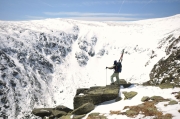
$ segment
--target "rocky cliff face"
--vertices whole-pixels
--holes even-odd
[[[6,24],[4,25],[1,24],[0,29],[1,33],[0,38],[1,43],[0,46],[0,76],[1,74],[0,83],[0,115],[4,117],[12,118],[20,118],[19,115],[25,115],[23,118],[26,118],[27,113],[27,118],[30,118],[29,112],[30,112],[32,108],[36,105],[44,105],[49,104],[45,98],[46,96],[50,97],[51,102],[55,103],[49,88],[48,86],[52,79],[52,75],[54,71],[54,64],[60,64],[64,62],[65,58],[72,49],[73,42],[77,40],[78,34],[74,33],[56,32],[46,33],[35,31],[21,27]],[[74,32],[78,32],[78,27],[73,25],[72,29]],[[24,108],[28,107],[28,109]]]
[[[93,35],[90,39],[86,37],[79,37],[79,28],[75,23],[67,25],[69,29],[64,31],[53,29],[55,28],[49,28],[39,23],[36,24],[32,22],[0,22],[0,77],[0,117],[16,118],[20,119],[29,118],[32,116],[30,113],[33,107],[36,106],[46,107],[49,104],[56,104],[56,99],[55,101],[53,95],[54,90],[51,86],[52,79],[55,72],[56,67],[59,67],[66,62],[66,58],[72,51],[72,47],[77,40],[78,49],[74,52],[76,61],[80,67],[87,65],[89,58],[94,56],[95,52],[94,48],[97,41],[97,37]],[[61,76],[62,72],[59,75],[59,80],[65,80],[65,77]],[[57,89],[58,84],[54,87]],[[59,93],[63,93],[62,89]]]
[[[157,64],[155,64],[150,74],[150,79],[151,79],[150,83],[153,84],[158,84],[174,82],[174,86],[175,85],[179,86],[180,84],[180,69],[180,48],[179,44],[180,40],[180,37],[176,39],[170,35],[166,40],[166,42],[170,42],[170,44],[171,45],[167,46],[166,51],[167,57],[162,58]]]

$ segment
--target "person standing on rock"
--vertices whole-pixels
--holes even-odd
[[[107,70],[107,68],[110,69],[114,69],[114,72],[111,76],[111,85],[114,85],[114,81],[113,78],[116,77],[116,81],[119,85],[120,84],[119,77],[119,73],[121,72],[122,68],[122,64],[121,63],[123,58],[124,50],[123,48],[121,55],[121,56],[118,62],[115,60],[113,66],[109,67],[106,67]]]
[[[106,69],[114,69],[114,72],[111,76],[111,85],[114,85],[114,81],[113,78],[116,77],[116,81],[119,85],[120,83],[119,78],[119,74],[121,71],[122,66],[120,61],[120,59],[118,63],[115,59],[114,64],[114,65],[110,67],[106,67]]]

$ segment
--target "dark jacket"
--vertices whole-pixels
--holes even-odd
[[[118,62],[114,63],[114,65],[110,67],[106,67],[109,69],[114,69],[114,73],[119,73],[116,68],[117,68],[116,65],[118,63],[122,64],[120,63],[122,62]]]

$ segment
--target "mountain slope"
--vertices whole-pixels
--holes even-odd
[[[0,21],[0,75],[0,90],[1,106],[0,115],[8,116],[8,118],[29,118],[33,115],[30,115],[31,109],[35,107],[44,107],[53,106],[61,104],[68,106],[72,108],[72,103],[73,97],[77,88],[87,87],[97,85],[105,85],[110,83],[109,77],[113,71],[105,70],[105,66],[111,66],[114,60],[118,60],[122,49],[125,49],[122,72],[119,77],[133,83],[142,83],[150,80],[149,74],[156,63],[163,57],[167,56],[172,52],[169,49],[169,54],[166,53],[167,48],[179,37],[180,27],[179,23],[180,19],[180,15],[170,17],[132,22],[90,22],[59,19],[50,19],[34,21],[12,22],[4,21]],[[175,45],[179,47],[179,42]]]

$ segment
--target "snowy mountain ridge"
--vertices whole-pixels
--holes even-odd
[[[88,87],[98,85],[105,85],[110,84],[110,76],[113,71],[106,71],[105,66],[111,66],[114,60],[118,60],[122,49],[125,49],[122,72],[119,77],[129,82],[136,83],[142,83],[150,80],[149,75],[153,67],[161,58],[166,57],[172,52],[171,48],[168,55],[165,50],[179,37],[180,27],[180,15],[176,15],[171,17],[131,22],[90,22],[70,20],[60,19],[51,19],[32,21],[13,22],[7,21],[0,21],[0,75],[0,92],[1,104],[0,114],[12,119],[23,119],[31,117],[30,113],[33,107],[45,107],[63,104],[72,108],[72,104],[73,97],[77,88]],[[179,42],[173,44],[173,47],[179,47]]]

